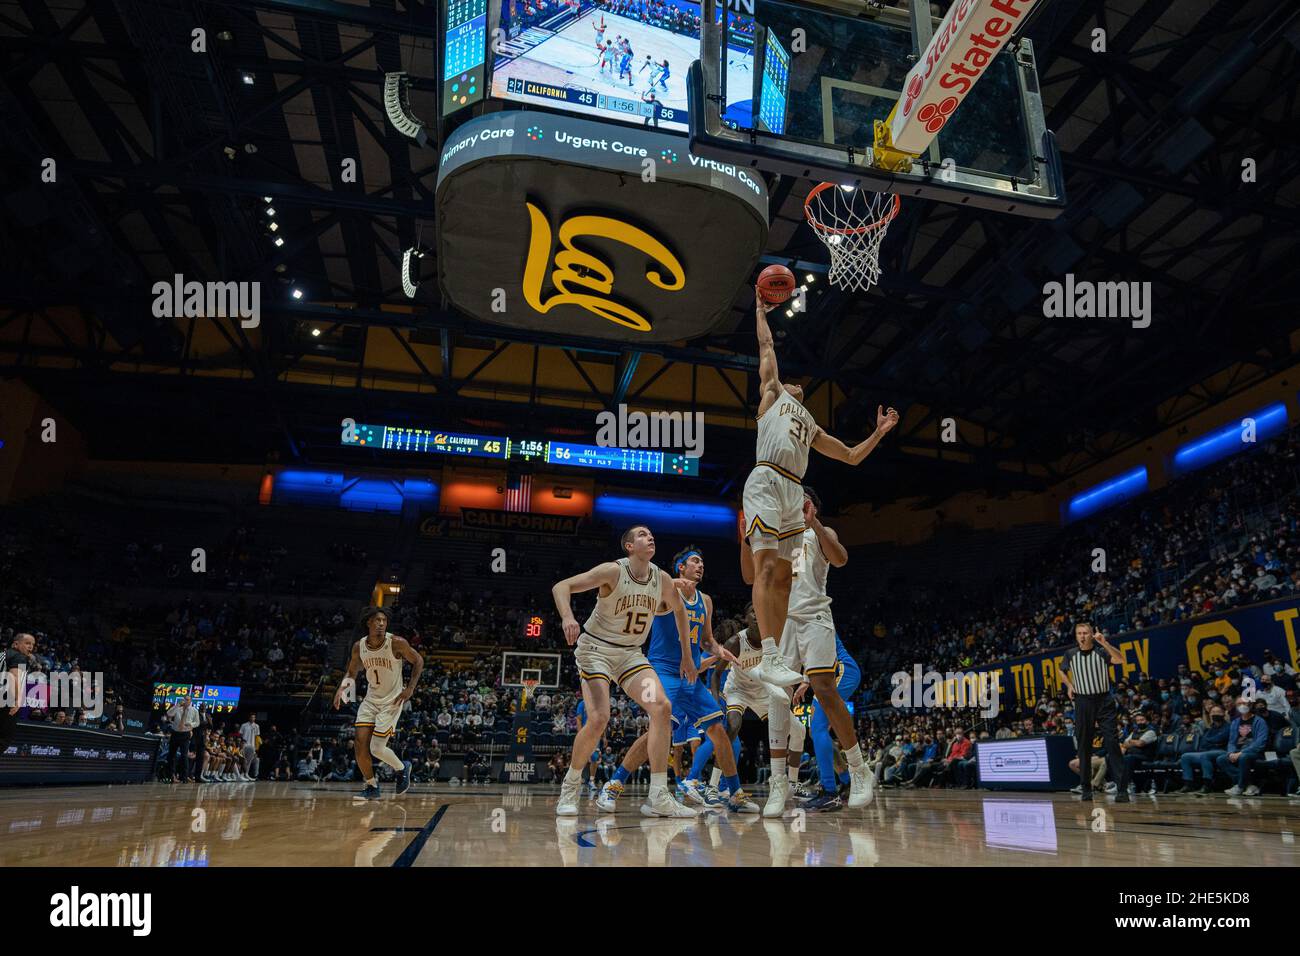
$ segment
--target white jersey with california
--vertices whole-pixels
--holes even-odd
[[[827,578],[830,564],[821,547],[815,531],[808,527],[801,537],[801,547],[795,552],[792,570],[792,581],[787,616],[800,620],[816,620],[820,614],[829,620],[831,600],[827,593]]]
[[[608,596],[598,596],[595,607],[583,627],[574,652],[582,679],[603,679],[621,685],[634,674],[650,666],[640,649],[649,635],[661,598],[662,583],[659,569],[650,563],[647,580],[639,580],[632,575],[629,558],[623,558],[615,562],[619,568],[618,582]]]
[[[787,619],[781,637],[780,652],[787,665],[794,670],[803,670],[805,676],[823,672],[835,672],[837,660],[834,624],[830,609],[831,600],[826,591],[827,578],[830,565],[813,530],[808,528],[799,539],[800,546],[793,556],[792,567],[793,578]]]
[[[757,421],[757,461],[744,486],[743,502],[747,536],[754,550],[776,549],[783,560],[790,560],[797,547],[796,537],[804,530],[802,512],[804,497],[801,482],[807,467],[809,449],[819,430],[810,413],[792,396],[782,388],[779,398]]]
[[[359,706],[355,726],[362,727],[373,727],[375,736],[389,736],[394,729],[401,709],[396,700],[403,690],[403,659],[393,651],[393,635],[386,633],[383,642],[378,649],[367,647],[367,638],[362,638],[358,643],[360,660],[367,679],[366,696]]]
[[[761,647],[753,648],[747,640],[748,628],[739,632],[738,648],[735,655],[739,663],[730,666],[723,689],[723,694],[728,712],[742,712],[746,709],[753,710],[762,720],[767,718],[768,710],[769,688],[760,679],[750,676],[747,672],[761,663],[763,652]]]

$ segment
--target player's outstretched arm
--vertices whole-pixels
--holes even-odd
[[[713,613],[713,603],[711,598],[707,594],[703,595],[706,608],[706,614],[702,632],[702,644],[710,653],[716,661],[719,659],[731,663],[735,663],[735,657],[727,652],[717,641],[714,634],[712,625]]]
[[[838,568],[846,565],[848,560],[848,553],[835,532],[821,523],[810,502],[806,500],[804,511],[805,525],[813,530],[817,537],[818,543],[823,553],[831,565]]]
[[[883,437],[897,425],[899,418],[897,411],[891,407],[887,411],[878,406],[876,430],[866,439],[851,448],[819,427],[811,447],[827,457],[856,466],[872,453]]]
[[[343,695],[348,688],[355,685],[355,678],[361,666],[358,643],[354,642],[352,646],[352,651],[345,675],[334,695],[333,706],[336,710],[341,706]]]
[[[774,339],[767,318],[767,313],[776,307],[763,301],[760,293],[756,287],[755,294],[756,329],[759,353],[760,401],[758,412],[760,418],[780,396],[781,386],[779,379],[779,370],[774,345]]]
[[[575,593],[580,593],[598,588],[608,588],[612,590],[618,584],[619,565],[615,562],[606,562],[578,575],[557,582],[552,589],[553,598],[561,620],[566,641],[571,646],[576,643],[580,632],[580,627],[573,615],[571,605],[571,596]]]
[[[424,667],[424,658],[403,638],[395,637],[393,641],[393,650],[401,658],[411,664],[412,670],[410,679],[397,700],[403,702],[411,698]]]

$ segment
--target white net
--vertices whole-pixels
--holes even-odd
[[[846,290],[866,291],[879,280],[881,273],[879,262],[880,248],[889,227],[900,207],[900,198],[895,194],[845,188],[829,183],[823,183],[811,190],[805,202],[805,214],[813,230],[829,250],[831,262],[828,277],[831,284]]]

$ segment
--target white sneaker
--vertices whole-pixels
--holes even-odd
[[[1116,783],[1112,781],[1105,784],[1105,792],[1108,794],[1112,794],[1116,793],[1118,788]]]
[[[770,783],[768,799],[761,814],[767,818],[778,818],[783,816],[790,793],[790,784],[787,776],[783,775],[777,777],[773,777]]]
[[[1243,792],[1241,787],[1237,785],[1234,785],[1223,792],[1229,796],[1240,796]]]
[[[641,806],[640,811],[644,816],[678,818],[693,818],[697,816],[697,811],[678,802],[666,788],[661,788],[648,796],[646,803]]]
[[[1260,795],[1261,792],[1259,787],[1255,785],[1250,785],[1243,791],[1243,795],[1250,797]]]
[[[847,803],[848,808],[855,809],[869,805],[874,800],[874,775],[870,773],[864,763],[855,769],[850,768],[850,793]]]
[[[748,675],[774,687],[779,688],[798,684],[803,681],[803,675],[790,669],[786,664],[778,651],[772,651],[764,654],[760,663],[749,671]]]
[[[617,798],[624,792],[624,785],[613,780],[605,783],[595,801],[597,808],[603,812],[610,813],[615,812]]]
[[[556,808],[556,816],[576,816],[579,812],[579,803],[582,780],[571,783],[566,780],[562,785]]]

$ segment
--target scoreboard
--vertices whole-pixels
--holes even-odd
[[[214,714],[224,714],[233,712],[238,706],[240,695],[240,688],[231,686],[217,685],[203,685],[171,682],[167,683],[155,683],[153,687],[153,711],[165,711],[172,705],[188,697],[196,709],[207,710]]]
[[[636,449],[451,432],[399,426],[356,424],[354,436],[342,438],[342,444],[363,447],[376,447],[384,450],[507,460],[543,462],[548,465],[695,477],[699,475],[699,459],[682,454],[646,449]]]

